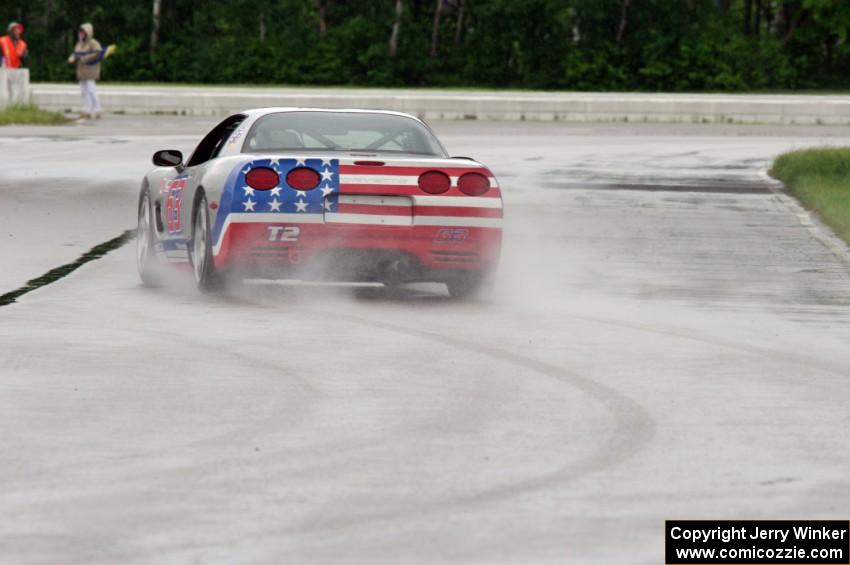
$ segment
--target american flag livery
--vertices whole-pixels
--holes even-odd
[[[230,185],[231,201],[226,214],[220,214],[213,234],[214,254],[218,253],[225,232],[232,224],[251,223],[276,223],[346,225],[368,227],[391,226],[410,226],[500,228],[502,220],[502,199],[496,179],[488,170],[472,162],[466,167],[454,160],[443,160],[440,164],[426,165],[420,161],[389,161],[385,165],[359,164],[354,160],[308,158],[255,159],[241,166]],[[286,175],[296,167],[308,167],[319,173],[321,181],[317,188],[306,191],[296,191],[286,183]],[[444,172],[451,179],[451,187],[445,194],[433,195],[423,192],[418,185],[419,175],[432,169]],[[458,177],[467,172],[478,172],[488,177],[491,187],[483,196],[468,196],[458,190]],[[270,167],[279,173],[280,183],[270,190],[253,189],[247,185],[245,177],[255,167]]]

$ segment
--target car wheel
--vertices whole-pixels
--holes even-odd
[[[194,216],[190,257],[193,268],[194,278],[199,289],[206,291],[215,290],[220,287],[220,278],[216,272],[213,262],[209,212],[206,198],[202,195],[198,202]]]
[[[149,191],[145,188],[142,193],[139,203],[136,239],[137,249],[137,267],[142,283],[146,286],[157,286],[160,281],[159,265],[155,248],[154,227],[153,215]]]
[[[468,300],[483,298],[490,289],[491,283],[490,279],[485,275],[481,273],[467,273],[448,280],[446,284],[449,294],[453,299]]]

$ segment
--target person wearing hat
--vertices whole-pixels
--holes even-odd
[[[80,119],[84,120],[92,118],[100,119],[101,106],[96,89],[96,81],[100,79],[101,62],[104,51],[98,41],[93,36],[93,27],[91,23],[83,23],[78,30],[79,39],[72,54],[68,57],[68,64],[76,64],[76,76],[80,83],[83,105],[83,112]]]
[[[17,22],[11,22],[8,27],[8,34],[0,37],[0,55],[3,67],[16,69],[21,67],[21,63],[26,59],[28,54],[26,42],[21,38],[24,30],[23,25]]]

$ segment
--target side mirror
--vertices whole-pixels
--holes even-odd
[[[183,156],[181,152],[177,150],[160,150],[155,153],[152,160],[154,165],[162,167],[179,167],[183,161]]]

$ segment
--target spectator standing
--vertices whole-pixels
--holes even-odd
[[[0,37],[0,57],[2,57],[2,67],[16,69],[21,67],[22,62],[27,58],[28,54],[27,45],[22,37],[24,30],[23,25],[17,22],[11,22],[7,29],[9,34]]]
[[[104,52],[100,44],[93,36],[93,27],[91,23],[84,23],[79,27],[78,34],[79,40],[75,47],[74,52],[68,59],[68,64],[76,64],[76,76],[80,83],[83,105],[83,110],[80,120],[85,120],[93,118],[100,119],[101,107],[96,88],[96,81],[100,79],[101,60]]]

